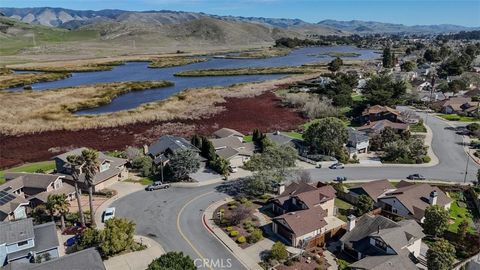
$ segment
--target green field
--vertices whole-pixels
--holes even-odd
[[[418,123],[413,125],[410,125],[410,131],[413,132],[422,133],[426,133],[427,131],[427,130],[423,123],[421,122]]]
[[[439,116],[446,120],[451,121],[469,122],[473,122],[480,121],[478,118],[471,117],[467,116],[462,116],[455,114],[439,114]]]
[[[353,205],[343,200],[336,198],[335,197],[334,205],[338,210],[337,214],[337,218],[338,218],[344,221],[347,221],[347,215],[346,217],[347,211],[347,210],[353,208]]]
[[[448,230],[456,233],[459,225],[463,220],[467,220],[470,226],[469,227],[468,232],[475,234],[476,232],[474,225],[473,219],[475,214],[467,208],[464,201],[463,194],[456,192],[451,192],[450,195],[453,201],[452,200],[451,206],[449,211],[451,222],[448,227]]]
[[[44,161],[42,162],[30,163],[26,164],[6,170],[0,171],[0,183],[3,183],[5,180],[5,173],[8,172],[27,172],[31,173],[39,171],[45,172],[47,173],[52,171],[55,169],[55,165],[54,161]]]

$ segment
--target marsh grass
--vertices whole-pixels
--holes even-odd
[[[225,109],[221,104],[225,102],[225,98],[238,98],[253,97],[274,89],[279,85],[310,79],[320,75],[319,73],[305,75],[295,75],[281,79],[224,87],[215,87],[185,90],[164,100],[144,104],[134,109],[99,115],[85,115],[77,116],[72,113],[82,108],[89,108],[108,103],[116,96],[131,91],[166,86],[170,82],[160,81],[109,83],[40,91],[6,92],[0,92],[0,98],[4,104],[0,109],[0,134],[12,135],[57,130],[77,130],[121,126],[131,124],[158,121],[168,121],[185,119],[197,119],[219,113]]]
[[[69,73],[61,72],[63,73],[13,73],[2,75],[0,75],[0,89],[5,89],[22,86],[34,84],[34,83],[52,81],[64,79],[72,75]]]
[[[184,57],[164,57],[160,58],[152,59],[150,65],[147,67],[152,68],[161,68],[179,66],[196,63],[208,61],[208,59],[206,58]]]
[[[315,68],[303,66],[296,67],[288,66],[282,67],[270,67],[248,68],[242,68],[220,69],[213,69],[195,70],[185,71],[174,74],[175,76],[184,77],[189,77],[212,76],[224,76],[247,75],[256,75],[279,74],[303,74],[315,72],[318,72],[319,70]]]

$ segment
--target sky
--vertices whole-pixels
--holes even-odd
[[[308,22],[318,22],[325,19],[346,20],[364,20],[397,23],[408,25],[427,24],[452,24],[480,27],[480,0],[400,0],[371,0],[367,1],[361,0],[0,0],[0,7],[59,7],[84,10],[117,9],[142,11],[147,10],[168,10],[202,12],[210,14],[252,17],[287,18],[298,18]]]

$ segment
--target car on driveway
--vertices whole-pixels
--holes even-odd
[[[80,240],[81,236],[82,235],[76,235],[71,237],[66,240],[65,245],[68,247],[70,247],[74,245]]]
[[[151,191],[161,189],[167,189],[171,186],[169,184],[165,184],[160,181],[158,181],[146,187],[146,188],[147,191]]]
[[[427,179],[423,176],[419,174],[412,174],[408,176],[407,179],[412,180],[423,180]]]
[[[104,211],[103,216],[103,222],[105,223],[106,221],[115,217],[115,207],[111,207],[109,208],[108,208]]]
[[[336,163],[334,164],[333,164],[328,168],[333,169],[344,169],[344,164],[342,163]]]

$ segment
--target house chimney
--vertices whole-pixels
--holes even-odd
[[[356,222],[356,217],[352,214],[347,217],[347,230],[348,232],[353,230],[355,228]]]
[[[147,155],[147,154],[149,150],[149,149],[148,145],[144,144],[146,145],[143,145],[143,150],[145,155]]]
[[[278,195],[283,194],[281,193],[285,192],[285,185],[284,184],[280,184],[278,187]]]
[[[437,204],[437,200],[438,194],[436,190],[435,190],[430,193],[429,202],[430,205],[435,205]]]

